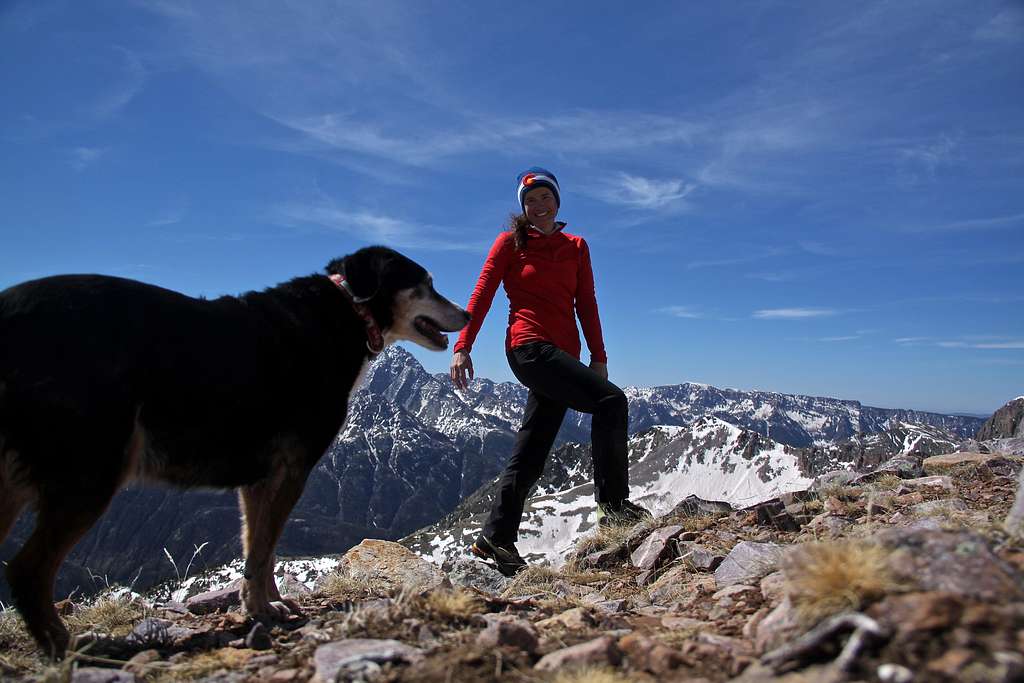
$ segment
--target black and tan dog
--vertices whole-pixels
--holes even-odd
[[[32,502],[37,510],[35,531],[6,568],[16,606],[39,645],[59,658],[69,644],[69,635],[52,606],[54,576],[67,553],[102,514],[117,490],[131,479],[161,481],[183,486],[240,487],[245,573],[242,596],[245,611],[257,619],[280,618],[298,607],[281,599],[273,578],[274,549],[290,512],[301,495],[308,475],[345,421],[349,395],[367,361],[387,343],[404,338],[436,351],[447,347],[446,332],[462,329],[469,314],[435,292],[429,273],[408,258],[384,247],[370,247],[328,264],[327,275],[301,277],[261,292],[206,301],[130,280],[94,275],[56,276],[24,283],[0,292],[0,542],[24,507]]]

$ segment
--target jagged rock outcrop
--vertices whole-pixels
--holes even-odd
[[[982,441],[1020,437],[1024,437],[1024,395],[1007,403],[996,411],[981,427],[977,433],[976,439]]]

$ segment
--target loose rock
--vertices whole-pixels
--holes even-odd
[[[775,570],[784,551],[784,547],[776,544],[744,541],[736,545],[715,571],[715,581],[720,588],[759,579]]]
[[[561,649],[546,655],[535,665],[535,669],[542,671],[553,671],[568,667],[605,664],[616,665],[620,663],[622,656],[614,638],[610,636],[603,636],[596,639],[573,646]]]

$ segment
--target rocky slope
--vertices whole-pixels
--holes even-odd
[[[0,675],[13,683],[64,678],[72,683],[170,681],[321,683],[338,680],[375,682],[496,681],[742,683],[881,681],[1010,683],[1024,676],[1024,540],[1003,530],[1018,484],[1022,459],[989,454],[962,453],[939,456],[903,455],[900,464],[885,463],[872,474],[831,473],[807,488],[736,511],[691,499],[649,523],[580,536],[565,568],[533,567],[510,581],[474,560],[461,560],[447,572],[394,543],[367,540],[330,564],[290,567],[278,577],[281,590],[301,605],[306,615],[268,624],[255,623],[239,613],[237,586],[191,597],[184,603],[161,596],[109,595],[97,602],[61,605],[73,631],[91,648],[57,670],[47,669],[12,613],[0,613]]]
[[[431,376],[403,348],[391,347],[371,366],[360,390],[353,395],[349,421],[314,472],[280,542],[279,555],[294,556],[340,553],[367,537],[395,539],[433,523],[493,478],[507,462],[526,391],[518,384],[476,379],[467,393],[455,392],[446,375]],[[885,435],[907,422],[912,430],[933,429],[936,439],[951,442],[976,432],[981,419],[872,408],[853,401],[716,388],[705,385],[683,384],[646,389],[628,388],[632,435],[661,424],[688,428],[703,418],[714,418],[769,439],[774,447],[805,447],[806,469],[792,476],[812,476],[823,468],[877,463],[906,437]],[[166,553],[180,563],[193,555],[195,546],[207,543],[196,561],[201,568],[228,562],[239,554],[237,502],[234,493],[134,488],[121,492],[100,522],[73,551],[58,580],[57,595],[93,591],[108,582],[131,582],[141,589],[175,575]],[[589,440],[589,416],[569,413],[557,444]],[[31,531],[31,519],[26,514],[0,548],[0,562],[10,558]],[[8,600],[7,583],[0,577],[0,600]]]

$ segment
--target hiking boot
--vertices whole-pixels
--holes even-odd
[[[472,554],[482,559],[491,561],[495,569],[507,577],[511,577],[526,568],[527,564],[519,554],[514,544],[496,544],[481,534],[470,547]]]
[[[617,504],[605,503],[598,503],[597,520],[598,526],[604,527],[611,526],[632,526],[646,519],[652,518],[652,514],[646,509],[626,499]]]

